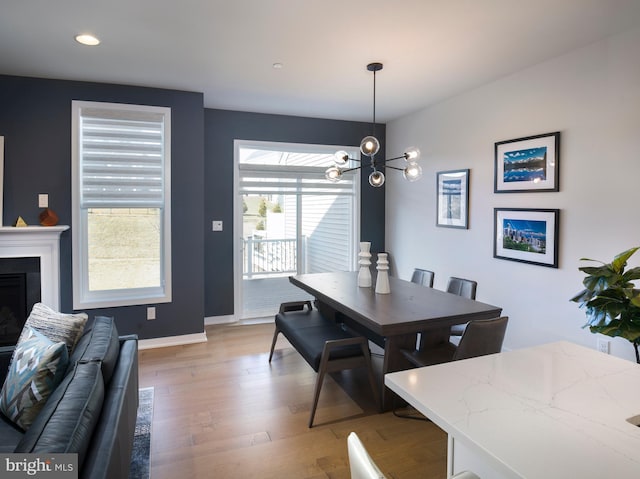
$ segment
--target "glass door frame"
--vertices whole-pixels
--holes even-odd
[[[360,155],[359,147],[349,146],[304,144],[300,143],[276,142],[234,139],[234,148],[233,223],[234,304],[234,318],[238,321],[243,320],[243,212],[242,203],[239,199],[239,184],[240,180],[239,165],[239,152],[241,148],[263,148],[267,150],[332,154],[340,150],[346,150],[351,157]],[[354,196],[352,231],[354,246],[359,244],[361,202],[360,185],[360,171],[358,168],[354,176]],[[301,200],[300,196],[297,201],[298,205],[296,213],[297,224],[296,230],[299,237],[302,212],[300,206]],[[352,269],[356,271],[358,258],[356,251],[353,256]],[[298,245],[298,253],[301,246]]]

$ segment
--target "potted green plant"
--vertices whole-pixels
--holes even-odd
[[[636,289],[632,281],[640,279],[640,267],[636,267],[625,270],[628,260],[640,247],[634,247],[617,255],[610,264],[582,257],[581,261],[599,262],[601,266],[585,266],[578,269],[586,274],[583,281],[584,289],[570,300],[585,308],[587,322],[583,327],[589,327],[592,333],[599,333],[612,337],[623,337],[632,343],[635,350],[636,362],[640,364],[639,348],[640,344],[640,289]]]

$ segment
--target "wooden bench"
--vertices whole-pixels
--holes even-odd
[[[319,396],[325,375],[331,372],[362,367],[367,368],[370,382],[376,403],[380,407],[379,397],[373,373],[367,338],[353,334],[341,326],[343,325],[330,321],[318,311],[313,309],[310,301],[282,303],[279,312],[275,318],[275,329],[268,362],[271,362],[278,334],[282,333],[289,342],[318,374],[315,386],[314,397],[308,426],[312,427]]]

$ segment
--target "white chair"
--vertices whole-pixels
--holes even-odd
[[[463,471],[451,477],[451,479],[480,479],[480,477],[473,473],[469,471]]]
[[[350,467],[351,479],[386,479],[386,476],[380,471],[367,452],[359,438],[355,432],[351,432],[348,437],[348,454]]]

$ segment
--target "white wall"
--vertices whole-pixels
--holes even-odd
[[[409,146],[418,146],[422,152],[423,179],[409,185],[395,173],[388,174],[386,214],[386,247],[392,254],[398,276],[408,279],[414,266],[436,271],[435,287],[443,290],[450,275],[478,280],[478,300],[503,307],[503,313],[511,317],[504,348],[513,349],[563,339],[595,348],[597,336],[582,328],[585,313],[568,300],[581,289],[580,258],[587,257],[610,261],[614,255],[640,243],[640,94],[640,27],[536,66],[387,124],[387,157]],[[561,131],[560,164],[560,192],[493,194],[494,142],[555,131]],[[560,208],[559,268],[555,269],[493,258],[493,207]],[[470,168],[470,228],[466,230],[435,227],[436,171]],[[632,344],[617,337],[611,344],[611,354],[635,361]],[[630,266],[640,265],[640,252],[630,259]]]

